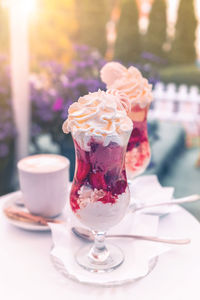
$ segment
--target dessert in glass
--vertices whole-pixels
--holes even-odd
[[[132,66],[127,69],[119,63],[115,62],[110,62],[103,67],[101,71],[101,75],[102,81],[106,83],[107,87],[110,91],[107,92],[116,95],[122,93],[128,97],[131,107],[127,112],[133,123],[133,129],[129,141],[127,149],[126,158],[126,170],[128,178],[131,179],[140,174],[145,170],[149,163],[151,154],[149,142],[148,138],[147,125],[147,116],[149,107],[152,100],[152,86],[148,83],[147,79],[143,78],[139,70]],[[122,96],[122,100],[125,98]]]
[[[118,223],[124,216],[128,207],[130,198],[129,188],[127,182],[125,167],[125,155],[127,146],[132,129],[132,123],[119,99],[115,96],[111,95],[99,90],[98,92],[92,93],[80,98],[77,102],[71,105],[68,112],[68,118],[63,125],[63,132],[68,133],[71,131],[74,143],[76,156],[76,167],[70,195],[70,200],[71,208],[74,213],[84,225],[88,226],[93,231],[95,238],[94,246],[87,246],[79,250],[76,255],[76,261],[83,267],[88,270],[95,272],[100,272],[113,270],[123,262],[124,256],[121,250],[117,247],[111,244],[105,245],[105,238],[107,230]]]

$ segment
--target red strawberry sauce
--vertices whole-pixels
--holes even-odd
[[[139,147],[141,143],[146,142],[148,142],[148,139],[147,124],[145,119],[144,121],[140,122],[133,121],[133,129],[131,135],[129,139],[129,142],[127,147],[127,151],[131,151],[133,148],[138,147]]]
[[[148,139],[147,124],[146,120],[142,121],[133,121],[133,128],[129,141],[127,148],[126,163],[126,167],[133,173],[137,172],[137,174],[139,174],[141,169],[141,172],[145,169],[150,158],[150,148]]]
[[[104,196],[96,201],[100,201],[103,203],[115,203],[119,195],[125,192],[127,185],[127,181],[125,169],[125,161],[124,163],[125,152],[126,148],[122,147],[116,143],[112,142],[106,147],[99,143],[95,142],[95,140],[91,140],[89,145],[91,149],[90,151],[85,151],[80,148],[76,141],[74,141],[76,156],[76,168],[73,182],[70,197],[70,201],[71,207],[74,212],[80,208],[78,202],[79,195],[78,192],[83,185],[87,186],[94,190],[95,189],[104,191]]]

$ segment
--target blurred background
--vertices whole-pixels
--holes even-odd
[[[175,187],[175,196],[179,197],[200,192],[200,0],[61,0],[0,0],[0,196],[18,188],[16,169],[16,162],[25,155],[40,153],[59,153],[68,157],[71,162],[71,180],[73,176],[74,162],[74,152],[71,137],[63,134],[61,129],[63,121],[66,120],[68,107],[82,95],[105,88],[99,77],[99,71],[107,61],[116,60],[128,66],[135,65],[153,85],[154,100],[149,114],[148,127],[152,153],[152,160],[145,174],[157,174],[162,185]],[[200,204],[184,205],[200,220]]]

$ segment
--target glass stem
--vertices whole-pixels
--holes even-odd
[[[102,264],[107,261],[107,260],[109,256],[109,252],[106,246],[105,245],[105,238],[106,234],[105,232],[93,231],[94,237],[95,237],[94,242],[94,244],[91,249],[88,256],[92,263],[101,264]]]

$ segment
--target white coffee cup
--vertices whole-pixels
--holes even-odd
[[[65,206],[68,198],[69,172],[69,160],[65,157],[60,155],[50,154],[40,154],[26,157],[19,161],[17,165],[18,169],[20,186],[23,195],[24,203],[27,209],[33,214],[39,215],[45,217],[54,217],[60,214]]]

